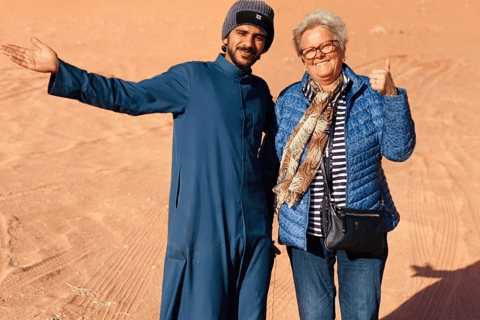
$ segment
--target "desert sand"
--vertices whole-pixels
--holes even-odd
[[[30,72],[0,56],[0,320],[71,319],[159,319],[163,263],[166,245],[173,116],[159,114],[134,117],[117,114],[46,94],[49,75]],[[402,164],[383,161],[389,184],[401,217],[399,227],[389,234],[389,253],[382,290],[381,319],[480,319],[480,115],[477,105],[480,101],[480,47],[480,2],[471,0],[305,1],[269,0],[275,11],[275,39],[271,48],[254,67],[254,73],[264,78],[275,97],[286,86],[300,79],[304,69],[292,46],[291,31],[309,11],[322,8],[330,9],[346,20],[349,37],[346,62],[359,74],[368,75],[372,69],[382,68],[384,59],[389,56],[396,86],[407,89],[417,132],[417,146],[411,158]],[[220,51],[222,23],[233,1],[117,1],[0,0],[0,42],[30,47],[30,37],[35,36],[55,49],[61,59],[89,71],[137,82],[164,72],[172,65],[193,60],[214,60]],[[283,254],[277,257],[272,274],[267,319],[299,319],[288,258],[283,246]]]

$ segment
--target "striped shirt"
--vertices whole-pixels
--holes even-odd
[[[327,157],[332,151],[331,164],[331,176],[333,188],[332,193],[332,201],[341,207],[345,207],[346,201],[346,183],[347,179],[346,166],[346,159],[344,133],[346,102],[346,88],[350,80],[344,75],[344,83],[341,94],[337,100],[335,111],[334,133],[331,141],[331,145],[327,146],[325,150]],[[323,201],[324,189],[324,185],[323,176],[319,168],[310,186],[310,190],[311,198],[309,212],[309,218],[307,234],[322,237],[321,214],[321,209]],[[308,81],[302,88],[305,97],[311,102],[315,95]]]

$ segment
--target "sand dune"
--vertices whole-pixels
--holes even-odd
[[[158,319],[167,229],[168,192],[171,160],[172,118],[169,114],[128,117],[46,95],[48,75],[30,73],[0,56],[0,269],[0,319]],[[346,20],[350,39],[347,48],[347,62],[357,73],[368,75],[372,69],[381,68],[386,57],[390,57],[392,73],[397,86],[407,89],[417,130],[417,147],[411,159],[404,163],[384,162],[392,193],[401,214],[401,224],[389,237],[389,255],[383,284],[381,319],[480,319],[478,300],[480,292],[480,146],[479,83],[480,3],[472,1],[420,0],[390,1],[299,1],[271,0],[275,15],[276,36],[271,49],[254,67],[254,72],[267,81],[274,97],[286,86],[300,79],[303,69],[291,45],[291,31],[306,13],[319,8],[331,9]],[[35,36],[52,46],[63,60],[93,72],[136,81],[164,72],[172,65],[190,60],[214,60],[220,49],[221,26],[232,1],[149,1],[137,3],[121,0],[72,2],[20,0],[13,2],[1,1],[0,8],[0,42],[29,46],[29,37]],[[273,272],[267,319],[299,319],[288,259],[285,253],[277,258]]]

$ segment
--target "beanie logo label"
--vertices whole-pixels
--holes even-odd
[[[266,41],[266,52],[271,44],[273,40],[274,35],[273,20],[273,12],[271,18],[263,13],[245,10],[237,12],[235,17],[232,21],[228,20],[229,32],[235,28],[241,25],[251,25],[256,27],[262,30],[265,34],[267,36]],[[227,24],[227,19],[224,25]],[[225,38],[228,34],[226,32]]]

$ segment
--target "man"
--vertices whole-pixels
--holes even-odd
[[[38,72],[51,72],[48,94],[74,99],[113,111],[136,115],[160,112],[174,113],[174,127],[168,240],[164,271],[161,313],[160,319],[230,319],[264,319],[266,315],[266,302],[274,253],[271,237],[272,214],[267,211],[267,204],[257,155],[264,129],[273,111],[272,99],[267,84],[261,79],[251,74],[251,66],[270,48],[274,34],[272,8],[263,2],[242,0],[235,3],[228,12],[222,31],[223,49],[227,54],[220,54],[215,62],[189,62],[172,67],[164,74],[136,83],[107,78],[81,70],[60,60],[52,49],[32,37],[32,42],[38,48],[30,50],[11,45],[2,46],[0,51],[17,64]]]

